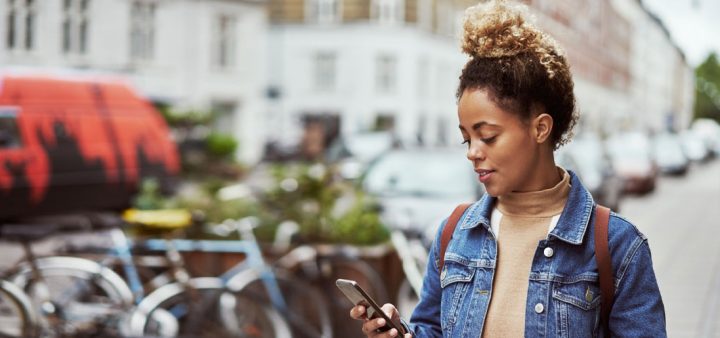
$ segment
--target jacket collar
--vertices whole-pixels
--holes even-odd
[[[594,201],[588,190],[583,186],[577,176],[572,171],[568,170],[571,186],[566,204],[563,210],[556,226],[547,237],[554,237],[571,244],[578,245],[582,243],[593,209]],[[470,206],[460,226],[461,229],[472,229],[482,224],[488,231],[490,227],[490,216],[497,199],[485,193],[481,199]]]

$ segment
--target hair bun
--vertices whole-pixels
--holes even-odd
[[[523,53],[537,51],[538,47],[543,45],[542,40],[546,40],[544,34],[529,22],[530,16],[526,6],[518,4],[511,4],[501,0],[493,0],[470,7],[465,11],[462,47],[463,51],[473,57],[486,57],[491,58],[513,56]]]

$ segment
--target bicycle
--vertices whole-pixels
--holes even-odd
[[[329,305],[332,316],[333,330],[337,333],[346,333],[346,326],[354,324],[346,314],[349,309],[347,300],[335,285],[336,280],[340,278],[356,280],[369,293],[377,299],[388,300],[388,294],[384,279],[380,275],[369,263],[363,260],[364,256],[362,251],[368,251],[351,245],[300,244],[277,260],[276,265],[292,274],[295,278],[303,280],[315,286],[329,294]],[[275,252],[284,252],[291,246],[293,237],[299,230],[298,224],[287,220],[278,227],[276,240],[273,246]],[[376,254],[381,257],[382,252]]]
[[[19,287],[5,280],[0,279],[0,337],[35,337],[37,333],[37,319],[34,312],[29,298]]]
[[[68,224],[51,223],[18,226],[13,228],[18,233],[25,234],[19,238],[26,248],[27,261],[20,264],[13,276],[13,282],[30,291],[31,297],[36,305],[36,311],[40,314],[44,335],[59,336],[93,335],[114,336],[133,335],[128,327],[128,312],[135,313],[134,304],[140,304],[145,299],[130,252],[131,244],[119,228],[120,224],[116,216],[107,218],[113,220],[103,224],[105,228],[110,228],[113,241],[110,257],[101,263],[77,257],[54,257],[34,258],[28,244],[28,232],[35,233],[49,234],[67,230]],[[255,333],[263,333],[265,337],[274,337],[276,332],[283,332],[276,327],[284,327],[282,321],[258,304],[244,302],[248,313],[259,314],[251,318],[245,317],[233,322],[248,324],[244,327],[252,331],[252,335],[238,334],[234,336],[256,336]],[[161,309],[152,312],[146,320],[153,324],[153,334],[159,336],[174,336],[182,332],[183,327],[174,314]],[[223,312],[213,308],[216,304],[211,301],[194,302],[197,297],[182,304],[198,313]],[[132,289],[107,264],[117,256],[124,262],[123,269],[131,281]],[[97,230],[98,223],[88,222],[90,217],[74,218],[73,230]],[[200,293],[207,289],[207,279],[186,284]],[[206,295],[204,299],[215,299]]]
[[[31,315],[35,320],[36,334],[42,336],[72,336],[82,332],[97,332],[96,326],[90,324],[113,310],[127,309],[132,303],[132,295],[119,276],[109,269],[103,267],[91,260],[73,257],[35,257],[30,243],[62,231],[77,230],[86,230],[88,224],[84,222],[77,222],[69,217],[63,217],[51,223],[46,219],[36,219],[20,224],[2,224],[2,238],[20,243],[23,248],[24,255],[9,271],[7,279],[15,285],[27,295]]]
[[[238,220],[228,220],[218,225],[209,227],[222,236],[237,232],[241,240],[218,241],[214,240],[188,240],[176,239],[163,241],[149,240],[133,244],[155,251],[167,251],[175,259],[174,264],[179,267],[183,266],[181,252],[189,251],[242,253],[246,255],[245,260],[237,264],[218,277],[198,277],[161,286],[142,300],[129,319],[130,334],[137,335],[153,334],[153,325],[149,318],[156,311],[163,310],[173,314],[176,318],[191,318],[185,323],[181,320],[180,332],[191,331],[197,325],[197,318],[207,318],[207,313],[197,317],[183,305],[193,298],[212,305],[217,304],[219,310],[217,316],[223,328],[231,330],[231,334],[238,334],[245,328],[237,322],[251,316],[262,314],[271,321],[287,324],[275,326],[276,331],[267,337],[332,337],[332,325],[321,293],[305,283],[287,276],[276,266],[265,264],[259,244],[253,235],[253,228],[257,226],[256,219],[249,217]],[[248,304],[263,304],[263,309],[252,311],[247,310]],[[198,296],[202,292],[206,296]]]
[[[417,305],[421,294],[423,280],[428,260],[428,250],[426,244],[423,240],[423,233],[419,231],[408,228],[398,228],[391,231],[391,240],[401,261],[405,277],[401,283],[396,297],[398,310],[402,315],[408,315],[412,313]]]

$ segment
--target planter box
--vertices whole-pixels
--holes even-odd
[[[372,246],[355,246],[343,244],[318,244],[314,246],[320,254],[330,256],[339,252],[346,252],[358,257],[376,270],[383,280],[390,299],[375,299],[380,304],[397,302],[396,296],[400,285],[404,277],[401,263],[392,245],[388,243]],[[245,258],[244,254],[231,253],[184,252],[183,256],[185,260],[187,269],[195,276],[216,276],[220,275]],[[353,320],[349,317],[350,303],[344,299],[340,301],[347,303],[346,311],[336,311],[330,307],[335,331],[333,336],[347,338],[364,337],[360,329],[362,322]],[[272,262],[289,251],[276,251],[268,246],[263,249],[267,261]],[[334,290],[322,290],[328,286],[322,286],[321,290],[327,297],[337,297]],[[403,314],[406,319],[411,314]]]

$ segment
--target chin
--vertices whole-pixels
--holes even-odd
[[[495,187],[485,185],[485,187],[486,193],[492,197],[497,197],[503,194],[503,193],[500,188],[499,190],[497,187]]]

